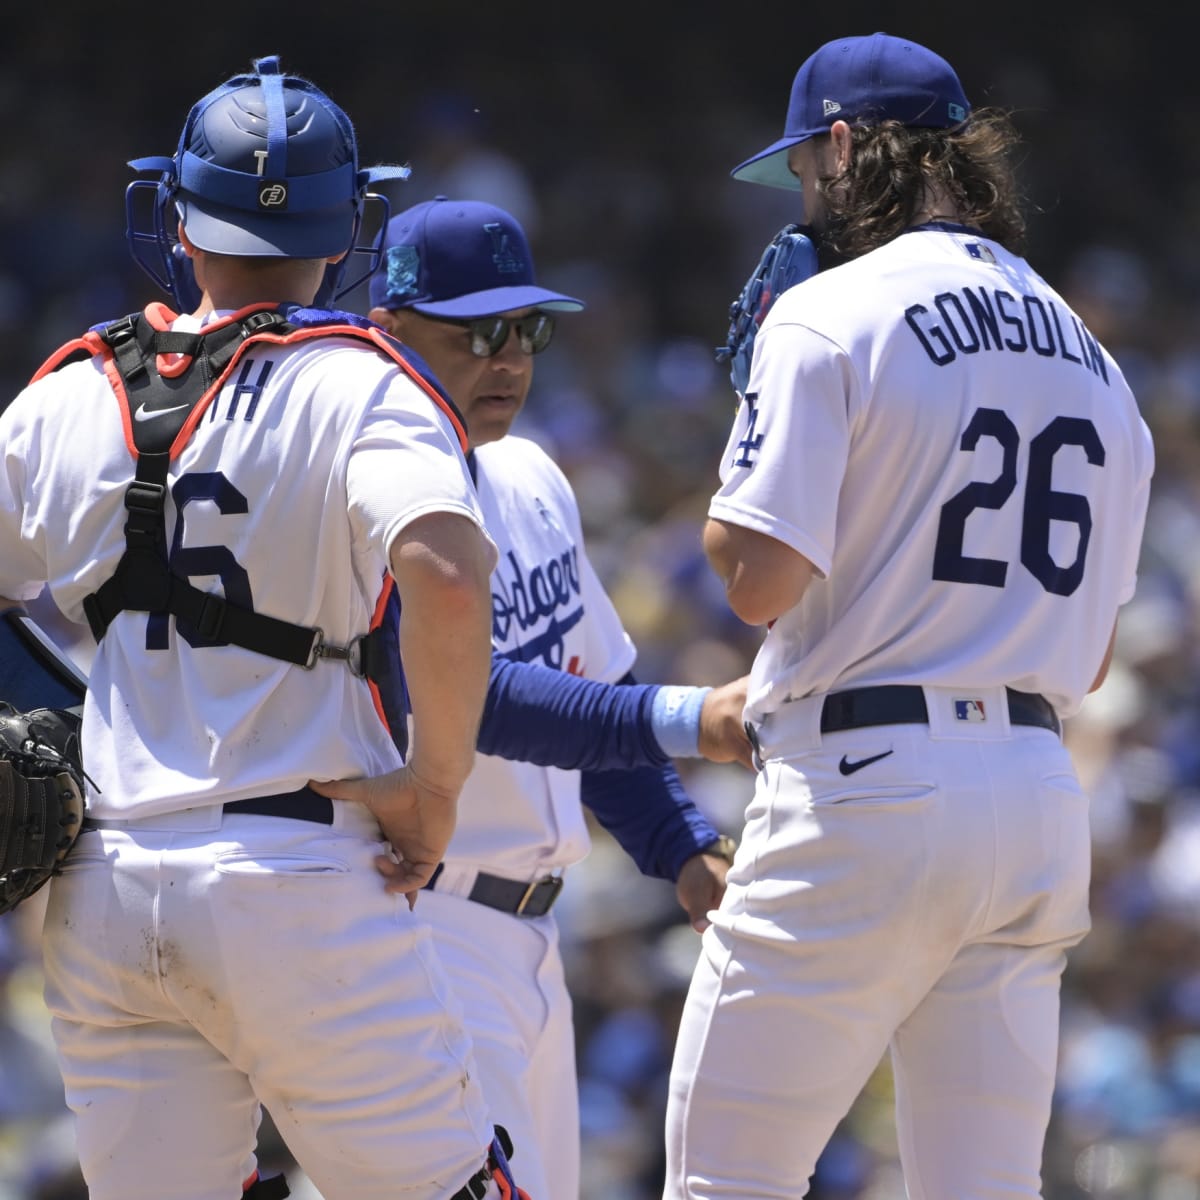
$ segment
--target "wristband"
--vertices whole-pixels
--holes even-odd
[[[650,714],[651,729],[663,752],[672,757],[698,757],[700,717],[705,697],[712,689],[708,687],[660,686],[653,697]]]

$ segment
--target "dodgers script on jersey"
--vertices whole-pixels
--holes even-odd
[[[866,256],[793,287],[775,303],[759,334],[748,390],[721,462],[721,488],[710,503],[710,516],[768,534],[810,559],[817,573],[800,603],[772,625],[753,667],[747,716],[756,722],[791,698],[882,683],[1011,688],[1045,695],[1064,718],[1077,711],[1101,663],[1094,648],[1106,645],[1119,605],[1132,598],[1153,462],[1152,440],[1118,366],[1059,295],[1019,257],[962,227],[928,226],[907,233]],[[885,393],[875,383],[885,366],[890,383]],[[842,570],[830,575],[835,544]],[[968,587],[972,605],[952,601]],[[803,446],[805,471],[794,470]]]
[[[498,547],[498,562],[492,576],[493,646],[504,655],[612,683],[629,671],[637,654],[586,554],[577,503],[563,472],[534,441],[510,435],[476,449],[478,495],[486,526]],[[591,845],[579,801],[579,773],[480,754],[460,796],[458,824],[447,857],[446,871],[452,874],[456,866],[482,865],[526,880],[541,871],[567,866],[583,858]]]
[[[251,349],[207,409],[171,468],[166,512],[171,567],[198,585],[272,616],[322,628],[328,641],[343,645],[367,630],[387,576],[383,547],[419,515],[451,511],[483,524],[463,457],[448,419],[389,360],[343,338],[329,337],[292,345]],[[400,765],[399,751],[374,709],[369,688],[341,664],[321,661],[309,672],[235,646],[216,646],[160,617],[125,611],[113,622],[92,660],[83,734],[97,791],[88,804],[99,818],[149,816],[179,808],[292,790],[309,780],[381,773]],[[0,542],[0,594],[31,600],[48,577],[48,592],[69,621],[83,622],[82,600],[112,574],[124,549],[125,489],[134,475],[119,403],[96,361],[70,364],[30,385],[10,407],[0,484],[0,507],[24,515],[21,536]],[[254,532],[259,538],[253,572],[241,564]],[[79,544],[95,548],[87,571],[77,568]],[[262,561],[262,530],[271,530],[269,562]],[[176,329],[197,330],[197,319],[178,317]],[[345,521],[331,523],[322,512],[345,512]],[[154,419],[135,408],[131,420]]]

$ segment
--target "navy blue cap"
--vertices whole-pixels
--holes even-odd
[[[452,200],[440,195],[433,200],[418,204],[393,217],[386,228],[383,261],[369,283],[370,306],[394,309],[410,308],[428,316],[471,319],[527,307],[556,311],[580,311],[584,302],[536,285],[529,243],[520,223],[507,211],[485,202]]]
[[[827,133],[834,122],[841,119],[850,124],[875,124],[892,119],[912,128],[949,128],[966,120],[971,109],[955,71],[946,60],[921,45],[879,32],[868,36],[840,39],[823,45],[801,65],[793,82],[783,137],[740,164],[731,173],[734,179],[795,190],[801,183],[787,168],[787,152],[792,146]]]

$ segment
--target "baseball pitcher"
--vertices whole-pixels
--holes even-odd
[[[1089,838],[1087,802],[1059,733],[1107,671],[1119,607],[1132,597],[1153,464],[1151,438],[1120,368],[1078,316],[1020,254],[1024,229],[1009,155],[1015,135],[1004,113],[972,108],[951,65],[924,46],[880,33],[827,43],[796,74],[783,136],[738,166],[735,178],[794,190],[809,233],[841,261],[779,295],[758,328],[745,387],[705,526],[704,547],[736,614],[766,632],[752,671],[746,713],[761,767],[724,900],[704,938],[678,1035],[667,1116],[667,1200],[777,1200],[805,1195],[819,1154],[887,1050],[892,1054],[899,1147],[908,1195],[915,1200],[1009,1200],[1040,1195],[1040,1165],[1055,1076],[1059,985],[1067,950],[1088,932]]]

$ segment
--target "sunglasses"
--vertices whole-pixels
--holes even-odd
[[[454,325],[467,329],[471,335],[471,352],[479,358],[489,358],[499,353],[507,342],[511,329],[515,328],[522,351],[528,355],[538,354],[550,344],[555,328],[555,319],[550,313],[539,312],[519,318],[490,316],[474,319],[432,318],[442,323]]]

